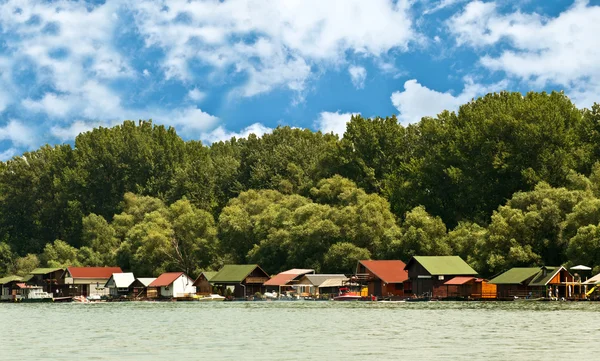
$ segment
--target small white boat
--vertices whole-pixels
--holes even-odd
[[[264,294],[264,298],[273,300],[274,299],[278,299],[278,295],[277,292],[265,292]]]
[[[225,299],[225,297],[217,294],[210,294],[210,295],[199,298],[198,301],[224,301]]]

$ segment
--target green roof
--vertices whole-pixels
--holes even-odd
[[[210,283],[239,283],[243,281],[251,272],[259,266],[256,264],[251,264],[249,265],[226,265],[210,279]]]
[[[219,272],[211,271],[205,271],[203,272],[202,272],[208,281],[212,281],[210,280]]]
[[[3,278],[0,278],[0,284],[4,284],[15,281],[21,281],[24,279],[21,277],[13,275],[11,275]]]
[[[478,273],[469,266],[463,259],[458,256],[414,256],[409,263],[410,264],[413,260],[417,262],[421,265],[433,276],[438,275],[477,275]]]
[[[538,269],[538,274],[529,282],[529,286],[545,286],[557,273],[562,267],[550,267],[546,266],[547,271],[546,275],[544,275],[541,268]]]
[[[513,268],[503,273],[489,281],[490,283],[495,284],[520,284],[524,282],[533,277],[540,272],[540,267],[528,267],[526,268]]]
[[[58,271],[63,270],[63,268],[37,268],[30,272],[31,275],[43,275]]]
[[[27,276],[23,277],[22,281],[25,282],[26,282],[30,281],[33,277],[35,275],[31,274],[28,274],[30,275],[25,275]]]

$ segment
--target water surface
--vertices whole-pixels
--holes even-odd
[[[600,332],[596,316],[600,310],[600,303],[568,302],[432,302],[426,303],[308,302],[223,302],[217,303],[179,302],[146,302],[79,304],[0,304],[0,360],[185,360],[229,359],[234,360],[389,360],[517,360],[596,359],[595,344]]]

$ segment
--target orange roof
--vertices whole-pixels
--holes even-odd
[[[80,278],[103,279],[109,279],[113,273],[122,273],[122,269],[119,267],[68,267],[67,269],[72,278]]]
[[[386,283],[402,283],[408,279],[408,273],[405,269],[405,263],[399,260],[364,260],[358,262],[361,264],[377,277]]]
[[[285,271],[273,277],[267,281],[262,285],[267,286],[282,286],[287,285],[291,281],[300,275],[308,274],[310,273],[314,273],[314,270],[310,269],[290,269],[292,270]]]
[[[473,280],[475,280],[475,277],[462,276],[458,276],[451,279],[444,283],[446,285],[462,285],[467,283]]]
[[[164,273],[162,274],[149,285],[149,287],[166,287],[170,285],[182,275],[185,273],[181,272],[171,272],[169,273]]]

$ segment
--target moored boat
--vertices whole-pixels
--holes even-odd
[[[199,298],[198,297],[198,301],[204,302],[215,301],[224,301],[225,299],[225,297],[217,294],[210,294],[210,295]]]

